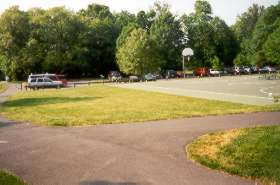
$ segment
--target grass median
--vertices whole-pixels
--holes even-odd
[[[221,132],[205,135],[199,138],[191,144],[187,146],[187,151],[190,158],[213,169],[223,170],[232,174],[248,177],[253,179],[257,179],[264,184],[271,185],[280,185],[280,179],[280,126],[274,126],[272,127],[264,127],[244,129]]]
[[[57,89],[23,92],[21,92],[9,99],[10,100],[0,106],[0,114],[14,120],[25,121],[30,121],[42,125],[75,126],[83,125],[104,124],[140,122],[151,120],[161,120],[183,118],[198,116],[217,115],[254,112],[261,111],[271,111],[280,110],[280,104],[269,106],[260,106],[246,105],[234,103],[208,100],[181,96],[169,95],[167,94],[120,88],[103,85],[68,89]]]
[[[11,173],[6,170],[0,170],[0,184],[3,185],[28,185],[25,182],[18,177]]]
[[[8,87],[6,83],[1,83],[0,81],[0,93],[4,92]]]

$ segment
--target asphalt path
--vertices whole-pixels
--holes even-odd
[[[256,184],[253,181],[208,169],[194,163],[187,158],[185,151],[185,146],[199,136],[214,131],[257,126],[262,125],[280,124],[280,112],[272,112],[270,113],[258,113],[238,115],[214,116],[196,118],[138,123],[94,126],[70,128],[58,127],[42,127],[34,125],[30,123],[21,123],[13,122],[4,118],[0,118],[0,168],[7,168],[23,178],[27,182],[31,185],[147,185],[242,185]]]

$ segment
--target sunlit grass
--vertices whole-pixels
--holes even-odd
[[[214,169],[224,170],[230,173],[259,180],[264,184],[275,185],[280,183],[280,126],[274,126],[272,127],[264,127],[234,130],[206,135],[199,138],[187,147],[187,151],[190,158],[202,164]]]
[[[4,92],[7,88],[7,84],[2,82],[2,84],[0,81],[0,93]]]
[[[0,170],[0,184],[3,185],[27,185],[25,182],[18,177],[11,173],[5,170]]]
[[[27,121],[43,125],[52,125],[71,126],[86,125],[137,122],[152,120],[160,120],[182,118],[197,116],[216,115],[263,111],[271,111],[280,109],[279,104],[267,107],[261,106],[244,105],[235,103],[216,101],[158,93],[112,87],[104,85],[98,85],[96,86],[66,89],[56,89],[27,92],[21,92],[14,96],[6,103],[0,106],[0,114],[14,120]]]

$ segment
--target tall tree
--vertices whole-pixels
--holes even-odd
[[[264,45],[263,50],[266,57],[270,64],[280,66],[280,24],[279,27],[271,34],[269,36],[265,44]]]
[[[127,26],[129,24],[135,23],[137,22],[136,17],[135,15],[130,13],[126,11],[122,11],[119,13],[114,14],[115,18],[115,22],[116,26],[120,27],[119,28],[120,33],[121,32],[123,28]]]
[[[150,72],[154,72],[159,71],[162,64],[159,56],[157,56],[158,52],[155,52],[155,44],[154,40],[150,39],[148,34],[144,29],[140,28],[139,28],[132,31],[130,36],[126,39],[125,43],[120,47],[117,53],[117,62],[121,71],[126,74],[143,75]]]
[[[250,58],[255,64],[264,65],[265,61],[262,62],[255,59],[261,54],[259,53],[263,53],[263,46],[269,37],[279,26],[280,18],[279,20],[280,14],[280,1],[277,5],[268,7],[263,13],[263,14],[259,19],[253,32],[252,38],[249,43],[250,47]]]
[[[202,1],[200,0],[195,2],[195,12],[190,14],[191,15],[183,15],[181,19],[184,25],[184,31],[186,35],[187,39],[187,43],[188,47],[191,47],[194,51],[194,57],[195,61],[194,66],[211,66],[211,59],[215,56],[214,37],[213,38],[214,32],[214,28],[212,24],[211,23],[212,18],[211,13],[212,15],[211,5],[206,1]]]
[[[181,61],[181,52],[184,46],[183,40],[184,38],[184,34],[181,28],[181,26],[180,22],[170,11],[170,7],[166,4],[155,3],[154,8],[154,10],[156,14],[156,16],[150,30],[150,35],[151,37],[157,45],[157,49],[165,62],[164,69],[175,69],[182,65],[180,63]]]
[[[212,17],[212,10],[211,6],[207,1],[201,0],[197,0],[195,4],[195,12],[188,15],[183,15],[181,19],[183,23],[184,27],[184,31],[187,38],[187,46],[192,48],[194,51],[194,59],[192,65],[197,67],[199,66],[212,67],[212,58],[218,57],[224,65],[228,66],[232,65],[232,63],[237,51],[238,45],[233,33],[223,20],[217,17]]]
[[[47,43],[46,50],[46,56],[43,65],[43,69],[44,71],[60,73],[68,73],[68,70],[72,71],[71,67],[73,63],[72,49],[75,49],[75,45],[78,41],[80,32],[82,31],[82,25],[77,16],[72,13],[74,12],[67,10],[63,7],[55,7],[57,8],[52,8],[46,11],[43,18],[41,25],[44,29],[44,38],[46,45]]]
[[[109,7],[104,5],[96,4],[91,4],[85,9],[80,10],[80,14],[84,16],[85,17],[93,19],[99,19],[103,20],[106,19],[113,20],[114,18],[113,14],[110,11]]]
[[[240,16],[239,15],[237,21],[232,27],[232,28],[238,41],[240,45],[239,47],[240,49],[239,53],[236,59],[235,60],[235,65],[251,65],[249,55],[251,55],[252,51],[250,45],[250,41],[252,38],[253,33],[255,29],[256,25],[257,22],[263,13],[264,11],[264,7],[256,4],[253,4],[247,11]]]
[[[7,75],[14,79],[17,79],[25,75],[24,66],[24,62],[22,59],[22,50],[26,45],[30,32],[30,28],[29,19],[27,13],[22,11],[16,6],[7,9],[1,16],[0,21],[1,28],[0,26],[0,55],[2,55],[1,59],[1,63],[2,69]]]

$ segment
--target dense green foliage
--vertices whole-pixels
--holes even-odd
[[[279,66],[280,64],[279,49],[277,52],[277,48],[279,48],[279,36],[277,38],[277,34],[279,35],[280,22],[280,3],[276,4],[278,5],[267,7],[266,10],[263,6],[254,5],[248,9],[248,11],[241,15],[235,25],[232,27],[240,44],[240,52],[235,60],[235,64],[240,65],[255,65],[259,66],[268,65]]]
[[[273,126],[271,127],[266,127],[252,128],[214,133],[202,136],[191,144],[188,147],[189,156],[198,162],[211,168],[227,171],[229,173],[261,180],[265,184],[271,184],[280,185],[280,147],[278,143],[280,142],[280,126]]]
[[[227,66],[231,66],[234,58],[235,58],[238,48],[238,44],[233,33],[223,20],[217,17],[212,17],[212,10],[210,4],[206,1],[200,1],[196,1],[195,8],[195,12],[188,15],[183,15],[181,19],[184,25],[184,30],[186,34],[187,40],[187,46],[193,48],[194,52],[194,62],[192,65],[196,66],[200,66],[211,67],[211,60],[216,56],[222,61],[223,65]]]
[[[155,55],[157,54],[155,47],[156,47],[155,41],[150,38],[148,34],[144,29],[140,28],[132,31],[129,37],[127,37],[125,41],[118,50],[117,55],[117,61],[121,71],[126,74],[144,75],[144,74],[148,73],[157,72],[161,65],[162,60],[158,60],[160,59],[160,57]]]
[[[149,11],[141,11],[136,14],[132,14],[126,11],[113,14],[107,6],[95,4],[91,4],[86,8],[76,12],[60,7],[51,8],[46,10],[38,8],[33,8],[27,11],[22,11],[16,6],[10,8],[3,12],[0,17],[0,71],[15,80],[26,78],[28,74],[45,72],[66,74],[70,77],[81,77],[105,75],[111,70],[120,70],[127,74],[136,71],[125,69],[124,63],[118,61],[117,54],[124,50],[123,45],[127,46],[132,32],[140,28],[144,30],[152,47],[143,51],[152,58],[149,62],[145,60],[145,64],[157,62],[149,66],[158,66],[157,71],[161,72],[167,69],[181,69],[182,51],[183,47],[191,47],[194,51],[194,56],[188,64],[192,67],[199,67],[203,66],[212,67],[212,59],[217,56],[223,66],[232,66],[233,62],[239,65],[247,65],[252,64],[263,65],[267,64],[279,65],[279,56],[276,51],[279,46],[279,39],[278,35],[280,22],[280,4],[266,8],[254,4],[248,11],[241,15],[232,29],[222,20],[218,17],[213,16],[211,5],[205,0],[197,0],[195,4],[195,12],[179,17],[171,13],[169,5],[157,1]],[[124,52],[132,57],[132,53]],[[158,67],[159,60],[161,61]]]

